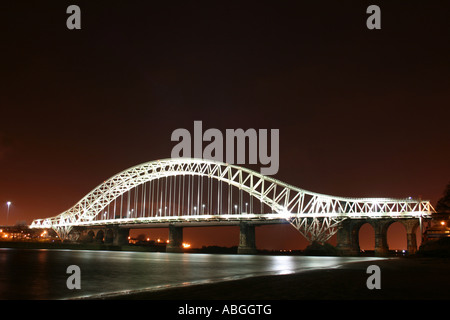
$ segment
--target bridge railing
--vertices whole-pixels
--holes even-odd
[[[314,212],[309,211],[301,213],[292,213],[287,210],[278,213],[260,214],[253,213],[225,214],[214,215],[208,214],[204,214],[173,216],[164,216],[121,218],[104,219],[81,221],[70,221],[66,219],[56,217],[44,219],[37,219],[32,222],[30,228],[50,228],[56,225],[63,226],[81,226],[109,224],[135,224],[168,223],[178,221],[210,221],[243,220],[270,220],[283,219],[288,220],[294,218],[348,218],[353,219],[376,218],[429,218],[434,211],[434,209],[428,201],[398,201],[380,202],[381,200],[366,201],[347,203],[338,202],[333,205],[321,202],[315,206],[321,209]]]

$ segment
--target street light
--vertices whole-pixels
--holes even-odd
[[[7,203],[7,226],[8,224],[9,214],[11,202],[9,201],[7,201],[6,205]]]
[[[237,214],[237,205],[236,204],[234,205],[235,209],[235,214]]]

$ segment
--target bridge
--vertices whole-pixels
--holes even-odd
[[[358,233],[361,226],[368,221],[375,229],[375,253],[381,255],[387,253],[387,228],[394,222],[400,221],[406,227],[408,252],[416,252],[416,231],[424,219],[430,218],[434,210],[429,201],[417,199],[365,198],[350,198],[327,195],[308,191],[242,167],[205,159],[176,158],[147,162],[125,170],[104,181],[90,192],[71,208],[53,217],[33,220],[31,228],[52,228],[62,240],[75,239],[83,234],[97,232],[97,238],[117,244],[126,244],[130,229],[164,227],[169,228],[168,252],[181,252],[184,227],[240,225],[239,253],[256,253],[255,226],[266,224],[290,223],[310,242],[324,243],[337,233],[337,247],[344,254],[357,254],[359,250]]]

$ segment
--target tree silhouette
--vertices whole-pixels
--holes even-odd
[[[442,198],[438,200],[436,207],[436,211],[439,213],[450,213],[450,183],[447,185]]]
[[[137,236],[137,240],[143,242],[141,241],[145,241],[147,237],[146,236],[145,234],[140,234]]]

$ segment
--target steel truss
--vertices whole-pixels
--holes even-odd
[[[246,168],[205,159],[178,158],[153,161],[141,164],[123,171],[105,181],[95,188],[71,208],[54,217],[34,220],[30,228],[53,228],[62,239],[66,239],[73,226],[115,223],[125,224],[134,223],[150,223],[165,220],[157,216],[139,219],[102,219],[94,221],[106,206],[128,191],[150,181],[166,177],[181,176],[203,176],[223,182],[245,192],[268,207],[273,214],[258,213],[244,214],[240,212],[229,212],[225,215],[202,215],[196,214],[194,218],[202,220],[226,218],[246,219],[248,218],[285,219],[310,241],[324,242],[336,233],[342,220],[354,218],[416,218],[430,215],[434,210],[429,201],[412,199],[368,198],[346,198],[321,194],[304,190]],[[167,222],[174,218],[187,220],[195,215],[191,212],[177,217],[167,217]]]
[[[301,234],[311,242],[316,242],[323,243],[330,239],[338,231],[340,224],[345,218],[322,217],[322,218],[313,217],[311,218],[290,218],[289,221]]]

